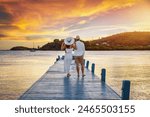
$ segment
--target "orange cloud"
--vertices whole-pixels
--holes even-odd
[[[80,20],[82,21],[78,22],[78,24],[84,24],[88,21],[84,20]]]
[[[47,39],[51,37],[64,37],[69,35],[69,31],[64,29],[66,29],[69,27],[75,27],[77,27],[72,25],[77,25],[77,24],[82,26],[87,23],[89,22],[98,15],[104,14],[111,11],[111,10],[124,8],[126,7],[130,7],[137,3],[137,2],[142,0],[53,0],[55,1],[47,0],[16,0],[0,0],[0,11],[1,7],[5,7],[5,11],[1,11],[3,13],[3,17],[5,17],[5,19],[12,18],[12,20],[8,21],[8,27],[16,27],[15,29],[11,28],[6,30],[6,28],[0,29],[3,33],[3,34],[8,36],[9,37],[13,37],[17,38],[24,37],[20,39],[22,39],[26,40],[26,37],[32,37],[34,38],[40,36],[38,37],[43,37]],[[7,25],[3,23],[2,23],[0,19],[0,26],[3,25]],[[75,29],[71,30],[71,28],[70,28],[70,32],[71,32]],[[9,38],[13,40],[15,38]],[[76,26],[79,27],[81,26]]]

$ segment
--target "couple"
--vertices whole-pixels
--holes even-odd
[[[80,37],[78,36],[76,36],[75,41],[73,37],[69,37],[65,39],[61,46],[61,50],[65,50],[64,66],[64,70],[67,74],[67,77],[70,77],[71,76],[70,72],[70,68],[73,57],[73,55],[75,59],[77,74],[78,79],[80,75],[79,76],[80,67],[82,72],[82,77],[84,77],[85,76],[84,71],[84,59],[85,47],[84,43],[80,41]],[[72,54],[73,52],[74,50],[74,55]]]

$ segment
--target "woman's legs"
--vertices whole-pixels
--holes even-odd
[[[66,56],[66,58],[64,62],[64,67],[66,74],[67,72],[67,77],[70,77],[71,76],[70,72],[70,68],[72,60],[72,56]]]

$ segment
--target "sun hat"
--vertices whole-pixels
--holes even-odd
[[[68,45],[72,45],[74,42],[74,38],[72,37],[67,37],[64,41],[65,44]]]
[[[80,39],[80,36],[78,35],[77,34],[76,39]]]

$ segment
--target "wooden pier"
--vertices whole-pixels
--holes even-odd
[[[123,99],[112,89],[105,83],[105,78],[106,72],[104,68],[102,71],[102,77],[101,79],[97,77],[94,73],[95,64],[92,65],[92,71],[91,71],[88,69],[89,63],[87,60],[85,67],[85,73],[86,75],[83,79],[81,76],[78,78],[77,79],[76,68],[73,60],[71,67],[71,77],[67,78],[66,75],[67,74],[63,72],[64,63],[62,62],[64,61],[59,58],[58,58],[54,65],[50,67],[46,73],[28,89],[19,99],[22,100],[118,100]],[[121,94],[126,96],[125,99],[129,97],[126,94],[126,93]]]

